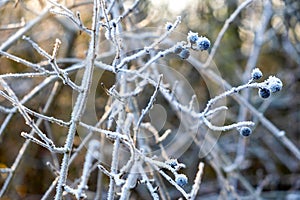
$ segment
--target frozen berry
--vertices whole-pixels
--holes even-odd
[[[176,168],[178,167],[178,163],[177,159],[169,159],[171,160],[167,160],[166,163],[171,166],[171,167],[175,169]]]
[[[166,26],[167,31],[171,30],[172,26],[173,27],[172,23],[168,22],[167,21]]]
[[[271,92],[270,91],[268,88],[263,88],[259,89],[259,95],[261,98],[265,98],[264,99],[269,97]]]
[[[175,178],[175,182],[180,186],[182,187],[183,186],[187,184],[188,182],[188,177],[187,179],[186,175],[182,174],[177,174]]]
[[[282,89],[283,85],[280,79],[274,76],[271,76],[267,79],[268,89],[273,93],[280,91]]]
[[[179,56],[183,59],[187,59],[190,55],[190,53],[188,49],[184,49],[180,52]]]
[[[251,74],[251,76],[253,80],[257,80],[261,78],[263,75],[260,69],[259,68],[255,68],[255,70],[254,68]]]
[[[196,45],[197,50],[202,50],[200,51],[207,50],[210,46],[210,40],[209,42],[208,38],[202,36],[200,37],[199,37],[196,43],[197,47]]]
[[[198,33],[195,33],[191,31],[188,33],[187,39],[191,44],[195,44],[198,39]]]
[[[240,132],[241,135],[246,137],[250,135],[251,135],[252,131],[249,127],[241,127],[239,132]]]

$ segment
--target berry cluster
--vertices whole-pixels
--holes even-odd
[[[189,49],[204,51],[204,50],[208,50],[211,44],[209,40],[205,37],[201,36],[199,38],[198,33],[191,32],[190,30],[187,37],[188,45],[181,46],[183,45],[181,44],[175,46],[174,51],[181,59],[186,59],[190,56],[190,52]]]
[[[270,97],[271,93],[275,93],[281,90],[283,86],[282,81],[278,78],[274,76],[270,76],[268,79],[263,82],[259,88],[259,89],[258,93],[261,98],[265,99],[269,97]],[[254,80],[259,80],[263,75],[260,69],[256,68],[252,70],[251,77],[251,81]]]
[[[283,86],[283,85],[280,79],[274,76],[271,76],[264,82],[263,87],[260,88],[258,94],[259,92],[259,96],[264,99],[269,97],[271,93],[275,93],[281,90]]]
[[[170,159],[164,162],[176,171],[173,171],[173,173],[175,176],[175,181],[178,185],[182,187],[188,183],[188,179],[186,175],[182,174],[178,174],[177,171],[178,171],[182,168],[185,168],[185,165],[182,163],[180,163],[176,160],[178,159]]]
[[[187,40],[187,41],[191,44],[193,49],[195,50],[199,50],[203,51],[204,50],[208,50],[208,49],[210,46],[211,45],[209,39],[205,37],[201,36],[199,38],[198,33],[195,33],[191,31],[188,33]]]
[[[275,93],[281,90],[283,86],[283,85],[282,81],[278,78],[274,76],[269,76],[269,78],[263,82],[259,83],[252,83],[253,81],[261,79],[261,78],[263,75],[263,74],[260,69],[256,68],[252,70],[251,77],[251,78],[249,82],[246,85],[248,88],[251,84],[251,87],[258,88],[258,92],[259,96],[263,99],[269,98],[271,95],[271,93]],[[246,126],[243,126],[238,128],[237,129],[242,136],[246,137],[251,135],[252,133],[252,129]]]

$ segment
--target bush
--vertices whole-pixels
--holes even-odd
[[[298,15],[293,14],[297,2],[277,2],[247,0],[241,3],[212,1],[182,1],[174,11],[174,2],[169,3],[146,1],[55,1],[3,1],[0,5],[1,22],[0,71],[0,130],[1,198],[16,199],[73,199],[176,199],[182,197],[186,199],[211,198],[232,199],[251,198],[300,198],[298,181],[300,153],[297,142],[297,112],[295,108],[299,84],[295,84],[299,62],[298,37],[294,23]]]

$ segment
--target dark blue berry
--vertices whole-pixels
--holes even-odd
[[[203,51],[203,50],[207,50],[210,46],[210,41],[205,37],[199,37],[199,39],[197,41],[196,46],[197,44],[197,49]]]
[[[165,28],[166,26],[167,31],[170,31],[171,30],[173,26],[172,23],[168,22],[167,21]]]
[[[259,89],[259,95],[261,98],[265,98],[264,99],[269,97],[271,92],[270,91],[268,88],[263,88]]]
[[[198,38],[198,33],[195,33],[191,31],[188,33],[187,39],[191,44],[195,44],[199,37]]]
[[[188,49],[184,49],[180,52],[179,56],[183,59],[187,59],[190,55],[190,53]]]
[[[167,28],[168,32],[172,27],[172,25],[170,24],[168,24],[166,28]]]
[[[193,44],[196,43],[197,39],[198,41],[198,36],[194,35],[189,38],[191,43]]]
[[[274,84],[275,85],[270,85],[270,89],[272,93],[274,93],[280,91],[282,87],[280,85]]]
[[[165,162],[167,163],[167,164],[171,166],[171,167],[175,169],[178,165],[178,163],[177,159],[171,159]]]
[[[183,186],[187,184],[188,182],[188,181],[187,177],[183,174],[178,174],[177,176],[176,174],[175,181],[178,185],[182,187]]]
[[[282,81],[278,78],[274,76],[270,76],[267,80],[268,88],[273,93],[277,92],[281,90],[283,86]]]
[[[252,71],[251,76],[253,80],[257,80],[261,78],[263,75],[261,71],[257,68],[256,68]]]
[[[241,135],[246,137],[250,135],[251,135],[252,131],[249,127],[241,127],[240,132]]]

